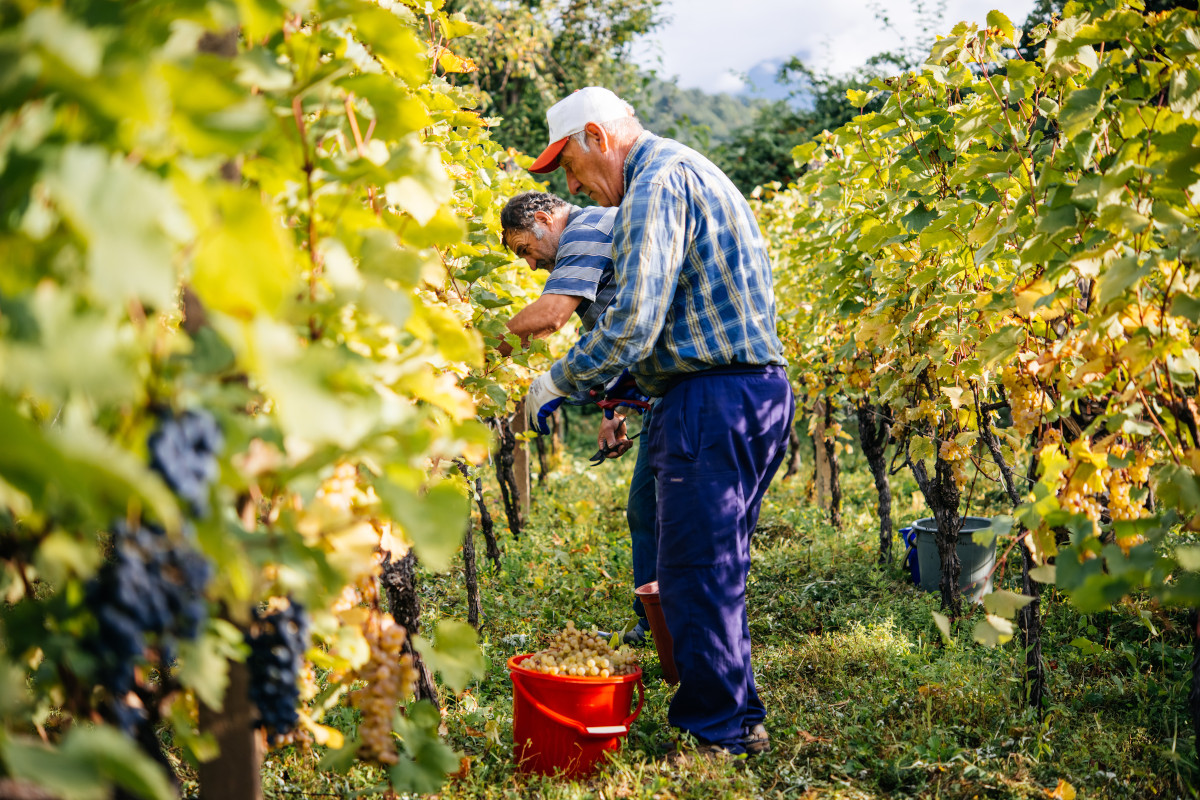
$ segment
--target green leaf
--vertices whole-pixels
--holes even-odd
[[[1069,643],[1078,649],[1082,655],[1087,656],[1100,654],[1104,652],[1104,648],[1088,639],[1084,637],[1077,637]]]
[[[448,569],[455,554],[461,546],[466,524],[469,518],[469,500],[451,480],[435,485],[423,496],[402,487],[388,480],[381,479],[375,482],[376,490],[390,516],[400,525],[423,564],[433,572],[441,572]]]
[[[1056,581],[1056,567],[1048,564],[1035,567],[1030,569],[1030,577],[1040,583],[1048,585],[1054,585]]]
[[[1016,353],[1025,339],[1024,329],[1016,327],[1005,327],[987,337],[979,346],[979,353],[986,367],[991,367],[1009,361]]]
[[[389,779],[395,791],[419,794],[430,794],[438,791],[444,783],[446,775],[460,768],[460,756],[442,742],[437,732],[441,719],[440,713],[427,701],[423,700],[408,706],[408,717],[397,714],[392,726],[400,736],[404,750],[400,762],[389,771]]]
[[[994,647],[1008,642],[1013,637],[1013,626],[1010,620],[991,614],[987,614],[984,619],[978,621],[973,631],[973,637],[976,642],[985,646]]]
[[[64,149],[57,168],[47,175],[46,186],[58,209],[87,243],[87,265],[93,287],[100,297],[122,309],[130,298],[137,298],[157,309],[169,309],[173,304],[178,278],[174,265],[176,247],[190,235],[189,224],[166,183],[158,177],[98,148],[70,145]]]
[[[274,314],[291,294],[298,276],[291,261],[291,252],[276,218],[257,192],[224,187],[215,194],[209,228],[200,235],[191,278],[191,286],[207,308],[247,320],[261,313]]]
[[[1195,571],[1200,571],[1200,546],[1192,545],[1181,545],[1176,548],[1175,553],[1176,560],[1180,567],[1186,570]]]
[[[462,692],[471,681],[483,677],[485,662],[476,631],[468,624],[453,620],[442,620],[436,626],[433,644],[422,637],[414,637],[414,645],[432,669],[441,674],[443,680],[456,694]]]
[[[241,632],[229,622],[220,619],[210,621],[203,635],[193,642],[184,642],[180,645],[178,677],[182,685],[195,691],[197,698],[211,709],[221,711],[228,682],[230,658],[241,661],[245,656],[245,647]]]
[[[1015,45],[1015,28],[1013,24],[1006,15],[997,10],[990,10],[986,16],[986,23],[989,29],[997,29],[997,38],[1000,42],[1011,46]]]
[[[919,203],[911,212],[901,218],[901,222],[910,233],[918,233],[939,217],[936,210],[928,208],[924,205]]]
[[[1103,95],[1101,90],[1096,88],[1081,88],[1070,93],[1062,107],[1058,116],[1058,123],[1064,134],[1069,138],[1074,138],[1085,129],[1093,125],[1101,112],[1103,105]]]
[[[58,510],[59,504],[76,508],[96,525],[107,526],[113,518],[126,514],[131,506],[145,507],[169,529],[177,530],[180,520],[178,508],[166,486],[133,454],[121,449],[73,414],[64,421],[62,428],[44,432],[19,415],[5,402],[0,402],[0,430],[4,431],[4,447],[0,447],[0,475],[6,482],[30,497],[40,508]]]
[[[1008,590],[1000,589],[987,594],[983,599],[983,604],[989,613],[1006,619],[1013,619],[1017,611],[1034,601],[1034,597],[1012,592]]]
[[[950,622],[949,618],[933,610],[931,614],[937,628],[941,636],[943,643],[948,646],[953,643],[950,631]]]
[[[1181,292],[1173,296],[1168,312],[1172,315],[1185,317],[1193,323],[1200,322],[1200,299]]]
[[[105,726],[90,727],[81,724],[71,728],[57,750],[34,740],[12,737],[3,744],[4,759],[11,776],[43,787],[67,800],[104,800],[109,797],[113,786],[119,786],[135,796],[152,800],[173,800],[175,794],[163,769],[137,747],[136,743],[113,728]]]
[[[385,67],[411,86],[419,86],[429,78],[430,70],[423,45],[418,39],[411,27],[390,11],[365,5],[352,15],[353,23],[362,42]]]
[[[1141,278],[1149,274],[1150,270],[1149,263],[1139,265],[1137,256],[1130,255],[1116,259],[1107,268],[1102,271],[1097,280],[1098,286],[1098,299],[1101,306],[1106,306],[1111,302],[1122,297],[1128,288]]]
[[[1168,98],[1170,109],[1188,118],[1197,118],[1200,114],[1200,72],[1193,63],[1185,62],[1173,69],[1170,79]]]

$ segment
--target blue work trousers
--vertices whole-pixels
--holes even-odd
[[[674,643],[674,658],[681,682],[669,708],[668,722],[705,742],[718,744],[735,753],[745,752],[741,740],[747,730],[765,719],[765,708],[757,693],[752,668],[745,590],[750,560],[749,543],[766,489],[784,458],[796,405],[783,367],[771,366],[739,369],[715,369],[686,378],[669,389],[655,409],[650,432],[650,458],[657,485],[658,560],[657,569],[662,609]]]
[[[640,437],[627,503],[627,519],[631,536],[634,588],[657,580],[657,561],[656,498],[655,479],[650,463],[648,433]],[[641,619],[645,621],[645,613],[641,600],[635,596],[633,604],[634,613]],[[642,420],[642,429],[648,432],[652,421],[652,410],[646,410]]]

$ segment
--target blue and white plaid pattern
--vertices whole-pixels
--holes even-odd
[[[616,285],[613,280],[612,237],[617,208],[590,207],[586,208],[573,207],[560,238],[554,268],[543,289],[543,294],[557,294],[582,298],[576,310],[585,331],[591,330],[616,293]]]
[[[613,240],[616,294],[597,327],[583,336],[564,358],[553,364],[550,375],[557,388],[565,393],[607,382],[628,365],[647,394],[661,395],[675,377],[717,366],[787,364],[778,338],[771,270],[763,237],[746,200],[724,174],[701,154],[675,141],[644,132],[626,158],[624,178],[627,189],[616,216]]]

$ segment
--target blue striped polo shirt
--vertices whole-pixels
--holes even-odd
[[[616,293],[616,286],[613,277],[612,242],[614,223],[618,209],[598,207],[583,208],[572,206],[565,228],[560,236],[555,265],[544,286],[543,294],[556,294],[582,298],[576,310],[585,331],[592,330]]]

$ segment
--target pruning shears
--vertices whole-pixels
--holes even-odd
[[[617,451],[617,443],[610,445],[607,444],[599,449],[590,459],[592,467],[598,466],[604,462],[609,455]],[[624,441],[631,441],[642,435],[643,431],[637,433],[629,437]]]

